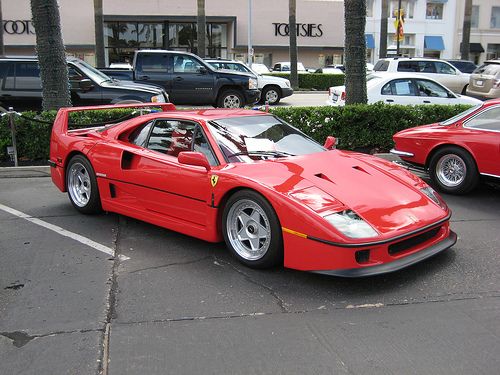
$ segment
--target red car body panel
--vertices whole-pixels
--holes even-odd
[[[70,157],[76,153],[84,154],[92,164],[96,175],[103,209],[122,214],[211,242],[223,241],[221,220],[224,204],[232,193],[243,188],[253,189],[263,195],[275,210],[283,230],[284,250],[284,266],[295,269],[347,276],[363,276],[386,271],[371,271],[374,266],[387,266],[388,271],[399,269],[452,246],[457,236],[449,228],[450,211],[431,200],[420,190],[429,186],[407,170],[377,157],[337,150],[243,163],[226,163],[220,149],[213,147],[221,165],[209,168],[179,163],[178,158],[145,149],[128,142],[127,137],[138,125],[154,118],[190,119],[203,127],[212,145],[216,142],[205,125],[208,120],[224,117],[267,115],[261,112],[246,110],[203,110],[179,111],[165,104],[164,112],[148,114],[105,129],[67,130],[68,112],[83,109],[71,108],[60,110],[53,127],[50,161],[53,181],[61,191],[65,191],[65,169]],[[354,239],[344,236],[326,220],[324,216],[350,208],[372,226],[379,236],[371,238]],[[370,260],[362,262],[356,261],[356,251],[370,250]],[[390,246],[402,246],[391,254]]]
[[[467,127],[467,122],[485,110],[491,107],[500,105],[500,100],[491,100],[486,102],[478,109],[464,118],[449,125],[430,124],[404,130],[398,133],[393,136],[396,145],[395,150],[413,153],[413,157],[400,155],[401,159],[409,162],[427,166],[434,151],[444,146],[451,145],[459,146],[468,151],[474,159],[477,165],[480,174],[492,175],[500,177],[500,132],[496,131],[488,131],[473,129]]]

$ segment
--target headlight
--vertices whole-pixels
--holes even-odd
[[[154,103],[165,103],[165,99],[163,95],[159,95],[151,97],[151,102]]]
[[[376,237],[378,236],[378,233],[367,223],[354,212],[351,210],[347,210],[340,212],[323,217],[338,230],[344,235],[350,238],[357,239]]]
[[[286,80],[288,81],[285,82],[286,86],[291,87],[290,81]]]
[[[447,206],[443,199],[440,196],[435,190],[430,187],[426,187],[421,189],[421,191],[437,204],[444,210],[446,211],[447,210]]]
[[[253,78],[249,78],[249,89],[258,89],[258,83],[257,79]]]

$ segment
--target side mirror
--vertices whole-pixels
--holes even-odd
[[[200,74],[206,74],[207,72],[207,71],[206,67],[202,66],[200,66],[199,71]]]
[[[187,165],[195,166],[199,166],[204,167],[208,172],[211,168],[211,167],[208,161],[208,160],[204,154],[200,152],[190,151],[183,151],[178,154],[178,159],[179,163]]]
[[[89,79],[83,79],[81,80],[72,80],[70,81],[72,90],[73,89],[87,91],[93,88],[94,86],[91,80]]]
[[[327,149],[335,149],[337,144],[338,144],[338,139],[332,136],[328,136],[325,142],[324,147]]]

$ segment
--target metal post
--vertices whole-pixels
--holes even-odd
[[[9,111],[11,124],[11,131],[12,139],[14,154],[15,167],[18,167],[18,160],[16,143],[15,132],[14,117],[14,112],[12,107],[9,107]]]

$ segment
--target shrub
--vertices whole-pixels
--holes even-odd
[[[401,130],[425,124],[442,121],[463,111],[469,107],[461,105],[453,106],[404,106],[379,103],[372,105],[356,105],[340,107],[304,107],[288,108],[280,107],[270,108],[269,112],[274,114],[297,127],[323,145],[327,136],[334,136],[339,139],[338,149],[357,150],[377,148],[387,150],[393,147],[392,135]],[[21,117],[15,115],[16,141],[18,157],[32,161],[49,160],[51,125],[55,118],[56,111],[43,112],[38,115],[34,112],[24,112]],[[88,124],[112,121],[133,113],[134,109],[114,109],[103,111],[91,111],[70,113],[69,121],[73,124]],[[8,160],[6,147],[12,145],[9,114],[0,119],[0,161]]]

